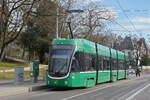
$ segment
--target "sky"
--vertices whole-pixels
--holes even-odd
[[[117,15],[117,18],[115,20],[124,27],[128,30],[132,32],[131,33],[127,32],[125,32],[133,35],[131,36],[144,37],[149,38],[150,36],[150,10],[149,6],[150,2],[149,0],[104,0],[100,3],[104,6],[107,7],[111,7],[116,10],[120,10],[119,11]],[[117,27],[118,26],[113,27],[113,24],[112,27],[116,30],[124,30],[124,29]],[[123,32],[125,31],[121,31]],[[116,29],[115,28],[116,27]]]
[[[80,7],[95,4],[98,6],[102,6],[111,8],[116,11],[117,11],[115,21],[119,24],[114,23],[110,24],[109,27],[113,32],[113,33],[118,34],[122,34],[120,35],[126,36],[139,37],[137,38],[143,37],[148,40],[150,40],[150,5],[150,0],[77,0],[78,4],[79,2]]]

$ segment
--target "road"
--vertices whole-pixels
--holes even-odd
[[[137,78],[133,76],[126,80],[121,80],[116,82],[110,83],[100,84],[94,87],[90,88],[84,88],[68,89],[64,89],[52,88],[44,90],[34,92],[18,95],[11,96],[5,97],[1,97],[0,100],[150,100],[150,74],[145,74],[141,77],[139,77]]]

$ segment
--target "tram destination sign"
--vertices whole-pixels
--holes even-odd
[[[72,45],[54,45],[53,44],[52,49],[73,49],[75,47]]]

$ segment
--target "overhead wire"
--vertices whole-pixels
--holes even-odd
[[[122,11],[124,15],[130,23],[135,31],[138,33],[139,33],[136,28],[135,26],[128,16],[124,11],[124,10],[119,1],[120,0],[116,0],[116,1],[118,5]]]
[[[109,21],[118,25],[126,31],[130,33],[132,32],[126,28],[116,21],[114,20],[109,20]]]

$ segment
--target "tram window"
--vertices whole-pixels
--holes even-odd
[[[119,70],[123,69],[121,68],[122,64],[121,66],[121,61],[119,59],[118,68]]]
[[[99,69],[99,70],[103,70],[103,61],[101,56],[98,56],[99,66],[98,65]]]
[[[119,59],[118,62],[118,70],[121,70],[121,63]]]
[[[122,60],[122,70],[125,70],[125,62],[126,61]]]
[[[123,60],[123,69],[125,70],[127,66],[126,67],[126,62],[127,61]]]
[[[117,70],[117,60],[116,59],[112,59],[112,70]]]
[[[117,65],[118,67],[117,63],[117,59],[116,58],[114,62],[115,66],[115,70],[117,70]]]
[[[85,68],[85,71],[88,71],[89,69],[89,54],[88,53],[84,53],[84,59],[83,57],[85,67],[84,65]]]
[[[85,57],[84,52],[79,52],[79,58],[78,62],[79,60],[79,65],[81,69],[81,71],[86,71],[85,60],[84,61]]]
[[[104,58],[103,63],[104,67],[103,65],[104,69],[105,70],[110,70],[110,63],[108,59],[107,60],[105,59]]]
[[[92,70],[96,70],[96,55],[92,55]]]
[[[77,60],[80,71],[84,71],[84,59],[83,61],[84,56],[83,52],[76,52],[74,58],[75,56],[75,60]],[[73,62],[72,61],[72,63],[73,63]]]
[[[119,68],[120,70],[124,70],[124,61],[123,60],[119,60]]]
[[[77,60],[74,60],[72,61],[71,72],[80,72],[80,69],[79,64]]]
[[[80,71],[91,71],[96,70],[96,55],[90,54],[91,53],[80,52],[76,52],[75,56],[74,56],[77,61],[78,61],[78,66],[79,64]]]
[[[129,67],[129,61],[126,61],[126,68],[128,71]]]
[[[110,70],[110,63],[108,59],[106,62],[107,67],[106,65],[106,70]]]
[[[106,60],[103,60],[103,65],[105,71],[106,69],[106,65],[107,67]]]
[[[112,70],[116,69],[115,68],[114,59],[112,59],[112,64],[111,62],[112,66]]]

